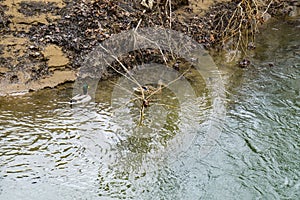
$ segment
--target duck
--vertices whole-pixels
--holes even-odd
[[[159,80],[157,86],[157,87],[152,86],[154,85],[144,85],[140,87],[137,87],[133,88],[134,92],[135,93],[140,95],[140,94],[144,93],[144,95],[149,95],[154,94],[152,93],[158,94],[162,92],[162,88],[164,85],[162,81],[163,80]]]
[[[72,105],[80,104],[89,102],[91,100],[91,96],[88,94],[88,90],[89,86],[86,84],[84,84],[82,90],[83,88],[83,94],[77,94],[76,96],[72,97],[69,103]]]

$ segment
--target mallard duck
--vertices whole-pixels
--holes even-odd
[[[144,93],[144,95],[148,95],[153,94],[153,93],[158,94],[162,92],[162,88],[164,85],[162,81],[160,80],[159,79],[157,86],[157,87],[152,86],[154,85],[144,85],[140,87],[137,87],[133,88],[133,89],[136,94],[140,94]]]
[[[91,100],[91,96],[88,94],[88,90],[89,86],[86,84],[84,84],[83,87],[83,94],[78,94],[71,99],[69,103],[72,105],[84,103],[89,102]]]

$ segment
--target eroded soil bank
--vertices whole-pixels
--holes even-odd
[[[19,94],[48,87],[54,87],[59,84],[76,79],[77,70],[81,66],[84,56],[98,44],[108,38],[113,34],[138,27],[148,27],[161,26],[179,31],[190,36],[207,48],[213,47],[220,42],[220,30],[215,29],[221,17],[229,19],[240,1],[236,0],[231,1],[225,0],[173,0],[170,13],[168,1],[154,1],[153,5],[147,1],[125,0],[118,1],[106,0],[93,0],[88,1],[80,0],[71,1],[53,0],[46,1],[42,0],[31,1],[15,0],[0,0],[0,95]],[[276,1],[267,1],[261,4],[261,12],[256,14],[262,23],[271,17],[299,15],[299,1],[288,1],[278,0]],[[133,55],[128,63],[132,63],[135,58]],[[103,76],[111,76],[110,73]],[[154,2],[161,2],[159,5]]]

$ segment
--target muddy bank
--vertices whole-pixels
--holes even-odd
[[[70,1],[54,0],[44,1],[0,0],[0,94],[14,94],[49,87],[53,87],[64,82],[75,80],[77,71],[82,65],[85,55],[101,42],[107,39],[113,34],[138,27],[149,27],[160,26],[182,32],[190,36],[207,48],[222,46],[222,27],[218,25],[221,19],[227,24],[240,1],[222,1],[202,0],[177,0],[172,1],[171,12],[167,1],[162,0],[158,3],[151,4],[147,1],[126,0],[118,1],[104,0],[84,1],[80,0]],[[260,13],[256,13],[257,19],[262,23],[272,17],[279,16],[298,15],[299,1],[287,1],[277,0],[272,3],[258,4]],[[129,66],[135,63],[138,57],[143,58],[139,53],[125,59],[125,65]],[[160,62],[157,56],[150,56],[158,53],[146,51],[148,63],[156,59],[155,62]],[[102,77],[113,75],[112,71]]]
[[[61,47],[50,43],[43,45],[32,40],[28,35],[32,27],[43,24],[44,25],[48,25],[50,21],[54,21],[60,19],[58,11],[66,5],[63,1],[59,0],[41,1],[35,1],[31,2],[19,0],[5,0],[0,2],[0,87],[0,94],[22,94],[32,90],[36,90],[48,87],[53,87],[66,81],[71,81],[75,79],[75,74],[70,65],[70,61],[63,52]]]

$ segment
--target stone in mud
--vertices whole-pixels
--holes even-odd
[[[270,14],[268,13],[264,13],[262,17],[263,21],[263,22],[267,22],[268,21],[272,18]]]
[[[239,62],[239,67],[241,68],[245,68],[249,66],[251,62],[250,61],[249,59],[245,58]]]

